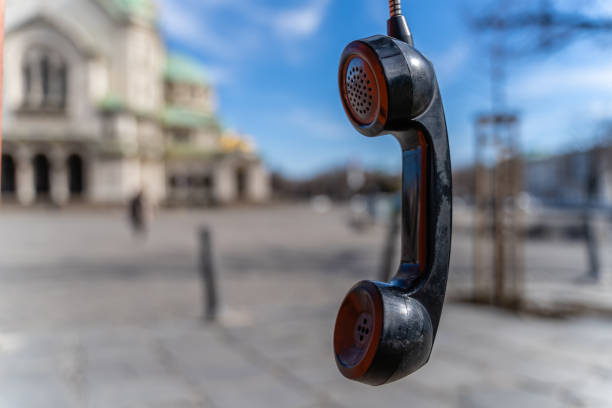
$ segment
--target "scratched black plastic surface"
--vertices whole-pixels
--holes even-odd
[[[403,156],[402,227],[402,261],[397,273],[390,283],[364,281],[356,286],[375,288],[381,294],[383,306],[383,325],[375,356],[367,371],[362,377],[352,379],[373,385],[379,385],[399,379],[419,369],[428,361],[439,324],[445,295],[450,257],[452,206],[452,187],[450,155],[445,117],[439,89],[432,64],[410,44],[385,36],[374,36],[358,41],[374,51],[384,75],[388,92],[388,112],[383,112],[376,121],[366,126],[354,126],[358,131],[368,137],[391,134],[400,142]],[[418,243],[418,192],[423,188],[426,193],[426,259],[424,265],[417,265]],[[424,186],[420,186],[421,159],[427,162],[427,180]],[[427,147],[427,156],[422,156],[419,141],[419,132],[425,136]]]

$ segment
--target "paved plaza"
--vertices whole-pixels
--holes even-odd
[[[380,226],[359,234],[348,227],[348,210],[340,208],[321,214],[306,206],[278,206],[263,208],[241,208],[207,211],[163,211],[157,215],[147,239],[133,236],[121,211],[73,208],[65,211],[2,209],[0,217],[0,408],[61,407],[165,407],[251,407],[282,408],[415,406],[422,407],[612,407],[612,320],[604,316],[546,319],[457,303],[447,303],[430,363],[418,373],[389,386],[374,388],[348,382],[338,374],[333,360],[331,338],[337,305],[354,281],[376,277],[385,230]],[[533,282],[569,282],[584,272],[584,248],[577,242],[529,242],[527,260]],[[219,323],[202,323],[201,283],[198,277],[198,228],[205,225],[212,229],[221,305]],[[470,237],[459,228],[454,240],[451,288],[470,278]]]

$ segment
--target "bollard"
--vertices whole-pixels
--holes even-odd
[[[0,157],[1,159],[2,145],[2,97],[3,93],[2,89],[3,81],[3,60],[4,38],[4,30],[5,8],[5,0],[0,0]],[[1,179],[1,166],[0,168],[0,181]]]
[[[217,315],[218,298],[215,275],[213,257],[210,228],[204,227],[200,229],[200,271],[202,286],[202,301],[203,311],[202,318],[208,322],[215,322]]]

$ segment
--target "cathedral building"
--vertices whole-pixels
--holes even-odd
[[[76,202],[100,204],[121,204],[142,190],[153,202],[177,205],[199,205],[222,204],[238,201],[264,202],[270,197],[270,184],[268,172],[247,138],[224,129],[215,114],[215,95],[203,69],[191,60],[168,53],[158,29],[155,4],[150,0],[7,0],[6,20],[2,168],[2,188],[4,200],[27,205],[39,202],[50,202],[60,205]]]

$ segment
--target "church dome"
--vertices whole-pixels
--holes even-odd
[[[180,82],[203,86],[208,86],[209,84],[208,76],[205,68],[195,60],[186,56],[172,53],[167,56],[165,71],[165,76],[168,81],[173,82]]]
[[[127,17],[134,17],[149,21],[155,21],[157,16],[157,10],[155,2],[152,0],[103,0],[104,3],[115,11]]]

